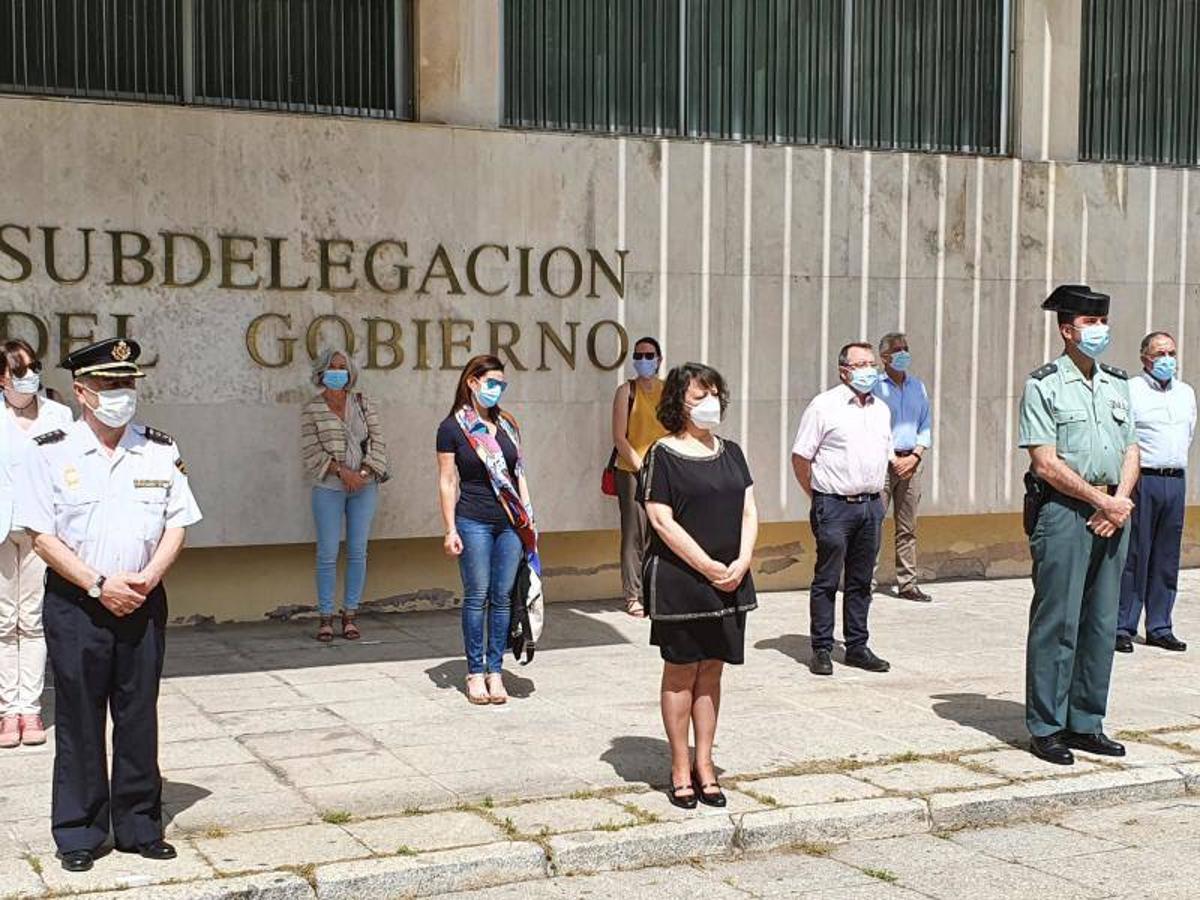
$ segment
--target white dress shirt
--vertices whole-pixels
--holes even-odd
[[[25,471],[17,484],[15,525],[37,532],[55,535],[84,562],[101,573],[139,572],[149,563],[167,527],[186,527],[202,519],[176,446],[169,438],[151,439],[143,425],[130,424],[111,457],[84,420],[67,427],[64,439],[39,445],[33,444],[23,458]]]
[[[869,394],[860,404],[857,393],[843,383],[816,396],[803,413],[792,452],[812,462],[812,487],[815,492],[848,496],[881,492],[885,485],[893,443],[890,410],[885,401]]]
[[[15,470],[21,458],[35,436],[69,426],[74,418],[69,407],[40,395],[34,402],[37,403],[37,414],[27,430],[18,425],[13,411],[9,409],[4,401],[0,399],[0,542],[6,538],[13,527]]]
[[[1197,408],[1194,389],[1186,383],[1174,378],[1166,387],[1148,373],[1144,371],[1129,381],[1131,403],[1141,455],[1141,467],[1183,469],[1187,468],[1189,451],[1197,420]]]

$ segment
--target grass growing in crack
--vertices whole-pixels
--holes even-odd
[[[418,855],[418,851],[407,845],[402,845],[396,850],[397,855],[410,857]]]
[[[521,835],[511,817],[507,817],[497,823],[508,839],[515,840]]]
[[[817,842],[802,842],[791,846],[793,851],[814,857],[827,857],[833,850],[833,845]]]
[[[410,806],[405,808],[402,813],[403,816],[409,817],[421,815],[423,811],[419,806]]]
[[[302,878],[315,890],[317,886],[316,881],[316,863],[309,863],[304,865],[295,867],[290,869]]]
[[[771,806],[779,806],[778,800],[773,796],[753,790],[739,784],[737,790],[741,793],[749,797],[762,805]]]
[[[1120,740],[1139,741],[1144,740],[1150,737],[1150,733],[1143,730],[1137,730],[1128,729],[1119,731],[1116,735],[1116,739]]]
[[[918,762],[922,760],[922,756],[914,751],[908,751],[903,753],[893,756],[884,761],[887,764],[892,764]]]
[[[878,869],[870,868],[863,870],[864,874],[887,883],[896,883],[900,878],[894,873],[885,869]]]
[[[662,821],[661,817],[656,814],[644,810],[632,803],[624,803],[621,807],[626,813],[634,817],[637,825],[645,825],[658,823]]]
[[[492,809],[494,806],[494,800],[490,795],[486,795],[482,800],[480,805],[486,809]]]
[[[23,853],[23,858],[37,875],[42,875],[43,871],[42,863],[38,857],[31,853]]]
[[[568,798],[574,800],[582,800],[595,799],[599,796],[597,792],[593,790],[578,790],[568,795]]]
[[[228,836],[229,831],[220,825],[211,825],[202,832],[204,837],[213,839],[222,838]]]
[[[352,819],[352,815],[348,811],[332,809],[322,811],[320,817],[323,822],[334,825],[341,825],[349,823]]]
[[[592,830],[607,832],[617,832],[634,826],[638,823],[624,823],[606,822],[595,826]]]

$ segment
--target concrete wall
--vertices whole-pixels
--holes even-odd
[[[800,414],[811,395],[833,382],[838,345],[901,327],[911,334],[915,373],[927,380],[935,407],[935,450],[928,466],[924,510],[932,517],[988,516],[970,547],[1019,548],[1009,515],[1017,509],[1024,458],[1016,448],[1016,402],[1026,373],[1057,351],[1039,301],[1055,281],[1082,279],[1114,295],[1112,363],[1137,367],[1137,341],[1151,325],[1180,334],[1185,373],[1200,350],[1195,306],[1200,285],[1200,198],[1187,171],[1067,163],[570,136],[224,111],[0,98],[0,227],[13,254],[0,247],[0,311],[34,315],[57,350],[67,329],[79,336],[113,334],[118,314],[158,361],[145,385],[146,420],[178,436],[207,519],[190,536],[194,548],[270,546],[270,550],[192,551],[176,578],[179,617],[228,606],[188,585],[189,572],[214,572],[213,560],[270,562],[224,616],[254,617],[269,609],[312,602],[307,560],[313,533],[297,448],[299,407],[310,394],[302,339],[289,366],[264,369],[246,351],[246,328],[264,312],[291,316],[296,338],[317,315],[340,314],[352,324],[365,363],[366,317],[402,323],[404,364],[363,372],[361,386],[381,403],[397,477],[384,489],[369,594],[377,598],[454,585],[453,567],[436,568],[428,536],[438,534],[432,434],[449,404],[457,373],[440,369],[441,336],[428,332],[429,368],[421,368],[416,322],[457,318],[475,322],[473,350],[488,349],[488,321],[515,321],[522,331],[508,400],[524,426],[534,494],[553,569],[607,572],[597,583],[564,573],[562,596],[616,594],[611,536],[616,510],[596,489],[608,451],[607,410],[625,366],[610,372],[587,359],[585,335],[605,319],[663,339],[669,363],[702,358],[726,373],[734,395],[724,433],[746,447],[765,522],[785,523],[764,533],[764,545],[805,544],[807,504],[789,475],[788,452]],[[627,250],[623,298],[605,282],[558,300],[534,283],[524,297],[512,261],[527,246],[535,262],[556,246],[595,248],[608,260]],[[211,249],[213,272],[193,289],[165,286],[161,231],[198,234]],[[360,271],[366,246],[382,239],[406,241],[412,284],[396,295],[371,288]],[[146,286],[113,285],[108,229],[150,235],[153,277]],[[58,277],[64,281],[81,266],[80,228],[94,228],[91,274],[79,284],[60,284],[46,271],[43,227],[57,227]],[[566,334],[568,321],[581,322],[574,370],[551,349],[540,372],[539,320]],[[353,240],[354,273],[332,269],[330,290],[319,290],[320,238]],[[465,285],[464,258],[489,241],[511,248],[509,264],[493,253],[477,271],[483,287],[511,283],[494,298]],[[949,573],[962,521],[949,519],[943,531],[926,525],[925,550]],[[433,277],[422,295],[415,290],[441,244],[465,291],[448,293],[449,279]],[[282,238],[283,286],[311,279],[305,290],[271,289],[269,237]],[[262,280],[254,291],[222,285],[219,235],[256,237],[257,244],[229,242],[229,285]],[[618,359],[614,327],[602,327],[595,352],[599,363]],[[550,284],[561,293],[573,274],[562,253],[549,268]],[[808,561],[776,570],[779,587],[805,583]],[[8,331],[37,338],[31,319],[7,316]],[[279,350],[268,327],[261,348]]]

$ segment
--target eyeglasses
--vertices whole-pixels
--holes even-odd
[[[633,360],[654,360],[658,358],[657,352],[650,351],[652,352],[635,352],[631,355]]]
[[[848,364],[842,367],[852,370],[858,370],[862,369],[875,368],[874,362],[865,361],[854,364]]]
[[[492,390],[498,389],[502,391],[508,387],[508,382],[503,380],[492,378],[490,378],[485,380],[484,384],[487,389]]]

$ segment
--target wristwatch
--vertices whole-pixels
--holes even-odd
[[[93,599],[99,599],[102,594],[102,589],[107,577],[102,574],[97,577],[97,578],[94,584],[87,591],[88,596]]]

